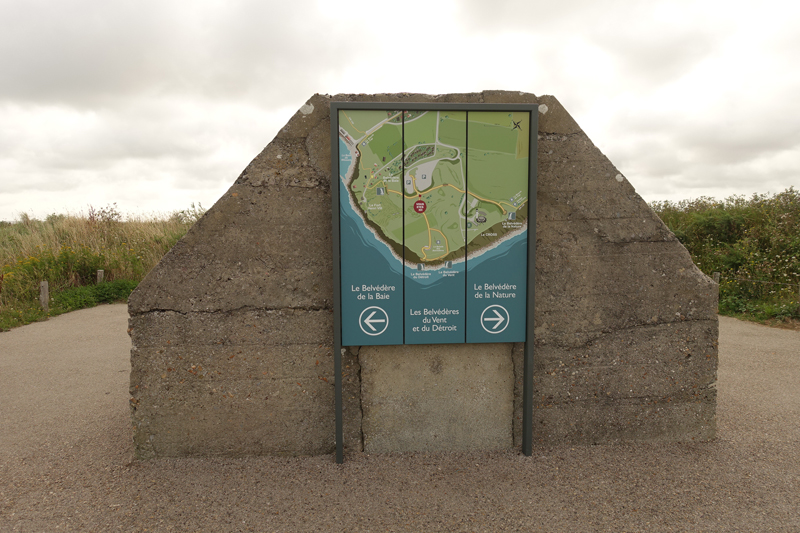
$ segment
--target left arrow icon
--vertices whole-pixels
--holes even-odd
[[[384,319],[376,319],[378,318],[373,319],[373,318],[378,311],[373,311],[365,320],[364,318],[364,323],[373,331],[377,331],[377,328],[376,328],[371,324],[376,323],[384,323],[387,321]]]
[[[375,336],[382,334],[388,328],[388,315],[385,310],[377,306],[372,306],[363,310],[359,317],[359,325],[362,331],[368,335]]]

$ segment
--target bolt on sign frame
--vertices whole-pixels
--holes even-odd
[[[525,342],[523,377],[523,454],[532,455],[532,389],[534,337],[538,104],[452,104],[331,102],[330,107],[331,126],[332,212],[335,405],[336,409],[336,462],[343,463],[342,346]]]

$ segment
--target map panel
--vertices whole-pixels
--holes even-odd
[[[465,247],[465,228],[462,207],[465,203],[466,185],[465,169],[466,123],[466,112],[450,112],[432,111],[404,121],[404,214],[405,220],[404,245],[407,251],[405,274],[405,344],[437,343],[465,343],[465,261],[453,262],[459,257],[463,258]],[[438,135],[443,124],[446,128],[449,144],[443,143]]]
[[[339,112],[340,247],[345,253],[340,254],[341,282],[341,314],[350,326],[342,329],[342,342],[344,346],[403,344],[403,289],[402,256],[397,257],[395,249],[386,246],[393,241],[399,251],[402,244],[402,199],[399,181],[400,169],[395,173],[390,168],[394,159],[400,160],[402,141],[400,124],[387,124],[392,115],[384,111],[352,110]]]
[[[525,340],[527,299],[527,232],[519,233],[527,227],[528,204],[529,138],[530,114],[526,112],[491,112],[470,112],[468,127],[469,148],[468,155],[468,191],[471,199],[467,216],[467,288],[467,342],[521,342]]]

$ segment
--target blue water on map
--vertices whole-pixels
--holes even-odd
[[[521,233],[503,242],[493,249],[487,251],[478,257],[468,259],[467,262],[470,270],[487,261],[502,257],[508,255],[515,246],[527,246],[527,242],[525,237],[525,233]],[[435,271],[431,271],[435,273],[427,280],[414,280],[423,285],[432,285],[442,281],[441,276],[437,276]],[[406,277],[410,276],[415,272],[414,268],[406,266],[405,271]],[[463,270],[464,263],[463,262],[454,264],[454,269]]]
[[[359,237],[364,246],[368,246],[376,250],[386,260],[388,268],[398,273],[401,273],[401,262],[392,254],[387,245],[376,239],[375,235],[366,226],[362,218],[355,212],[349,199],[349,193],[346,189],[343,176],[345,176],[352,164],[352,159],[349,147],[340,139],[340,152],[341,156],[340,161],[340,206],[341,213],[351,220],[358,231]]]
[[[526,233],[513,240],[514,244],[504,248],[499,254],[484,254],[489,258],[479,263],[469,261],[469,271],[467,277],[466,322],[467,342],[524,342],[526,337],[527,283],[527,239]],[[489,306],[501,306],[505,312],[507,320],[502,324],[503,329],[495,333],[480,320]],[[487,284],[512,286],[516,289],[486,289]],[[483,293],[481,298],[476,298],[476,293]],[[489,310],[489,317],[496,316]],[[479,291],[474,287],[485,287]],[[498,252],[499,247],[491,252]]]
[[[340,211],[341,287],[342,342],[344,346],[403,344],[403,282],[401,265],[384,244],[378,241],[352,207],[343,179],[353,162],[349,147],[340,140],[340,177],[339,181]]]

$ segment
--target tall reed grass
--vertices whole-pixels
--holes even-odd
[[[123,216],[114,205],[96,209],[90,207],[87,214],[73,215],[54,214],[41,221],[24,214],[14,223],[0,222],[0,328],[5,329],[49,316],[37,307],[40,281],[48,280],[53,302],[58,302],[57,294],[66,290],[96,284],[96,270],[104,270],[105,280],[109,282],[124,280],[131,289],[149,272],[204,212],[202,206],[192,204],[191,208],[165,216]],[[50,315],[68,310],[55,305]]]

